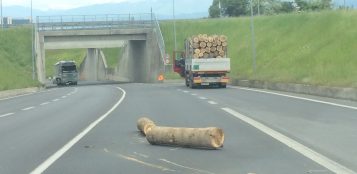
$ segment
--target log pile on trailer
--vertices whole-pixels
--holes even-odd
[[[226,57],[228,43],[227,42],[227,37],[224,35],[215,35],[199,34],[193,36],[186,39],[186,46],[190,52],[192,56],[192,58],[222,58]]]

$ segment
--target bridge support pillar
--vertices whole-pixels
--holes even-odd
[[[44,37],[37,34],[37,35],[35,38],[35,47],[36,63],[37,77],[39,82],[43,84],[45,84],[46,80],[45,61],[45,54],[44,41]]]
[[[99,49],[93,48],[88,48],[87,51],[87,55],[85,59],[83,72],[80,73],[83,73],[84,80],[89,80],[94,81],[98,80],[98,65]]]

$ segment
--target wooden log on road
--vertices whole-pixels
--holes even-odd
[[[223,146],[224,138],[224,134],[222,129],[214,127],[202,128],[194,128],[172,127],[164,127],[154,126],[147,132],[146,137],[150,144],[157,145],[165,145],[178,146],[198,148],[217,149]]]
[[[141,131],[145,136],[149,130],[156,125],[155,124],[152,120],[148,119],[150,118],[143,117],[139,119],[138,119],[137,123],[137,127],[139,131]]]

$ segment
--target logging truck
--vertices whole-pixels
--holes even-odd
[[[229,76],[228,78],[226,74],[230,72],[230,58],[227,57],[227,44],[226,37],[222,35],[220,36],[215,35],[211,36],[203,35],[197,35],[189,38],[185,40],[184,51],[173,51],[173,67],[174,71],[178,73],[181,77],[185,78],[185,82],[186,86],[192,88],[196,88],[202,86],[214,86],[224,88],[226,88],[226,86],[229,81]]]

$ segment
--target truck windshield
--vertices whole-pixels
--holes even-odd
[[[72,66],[62,66],[62,72],[66,73],[71,72],[77,72],[76,67],[75,65],[70,65]]]

